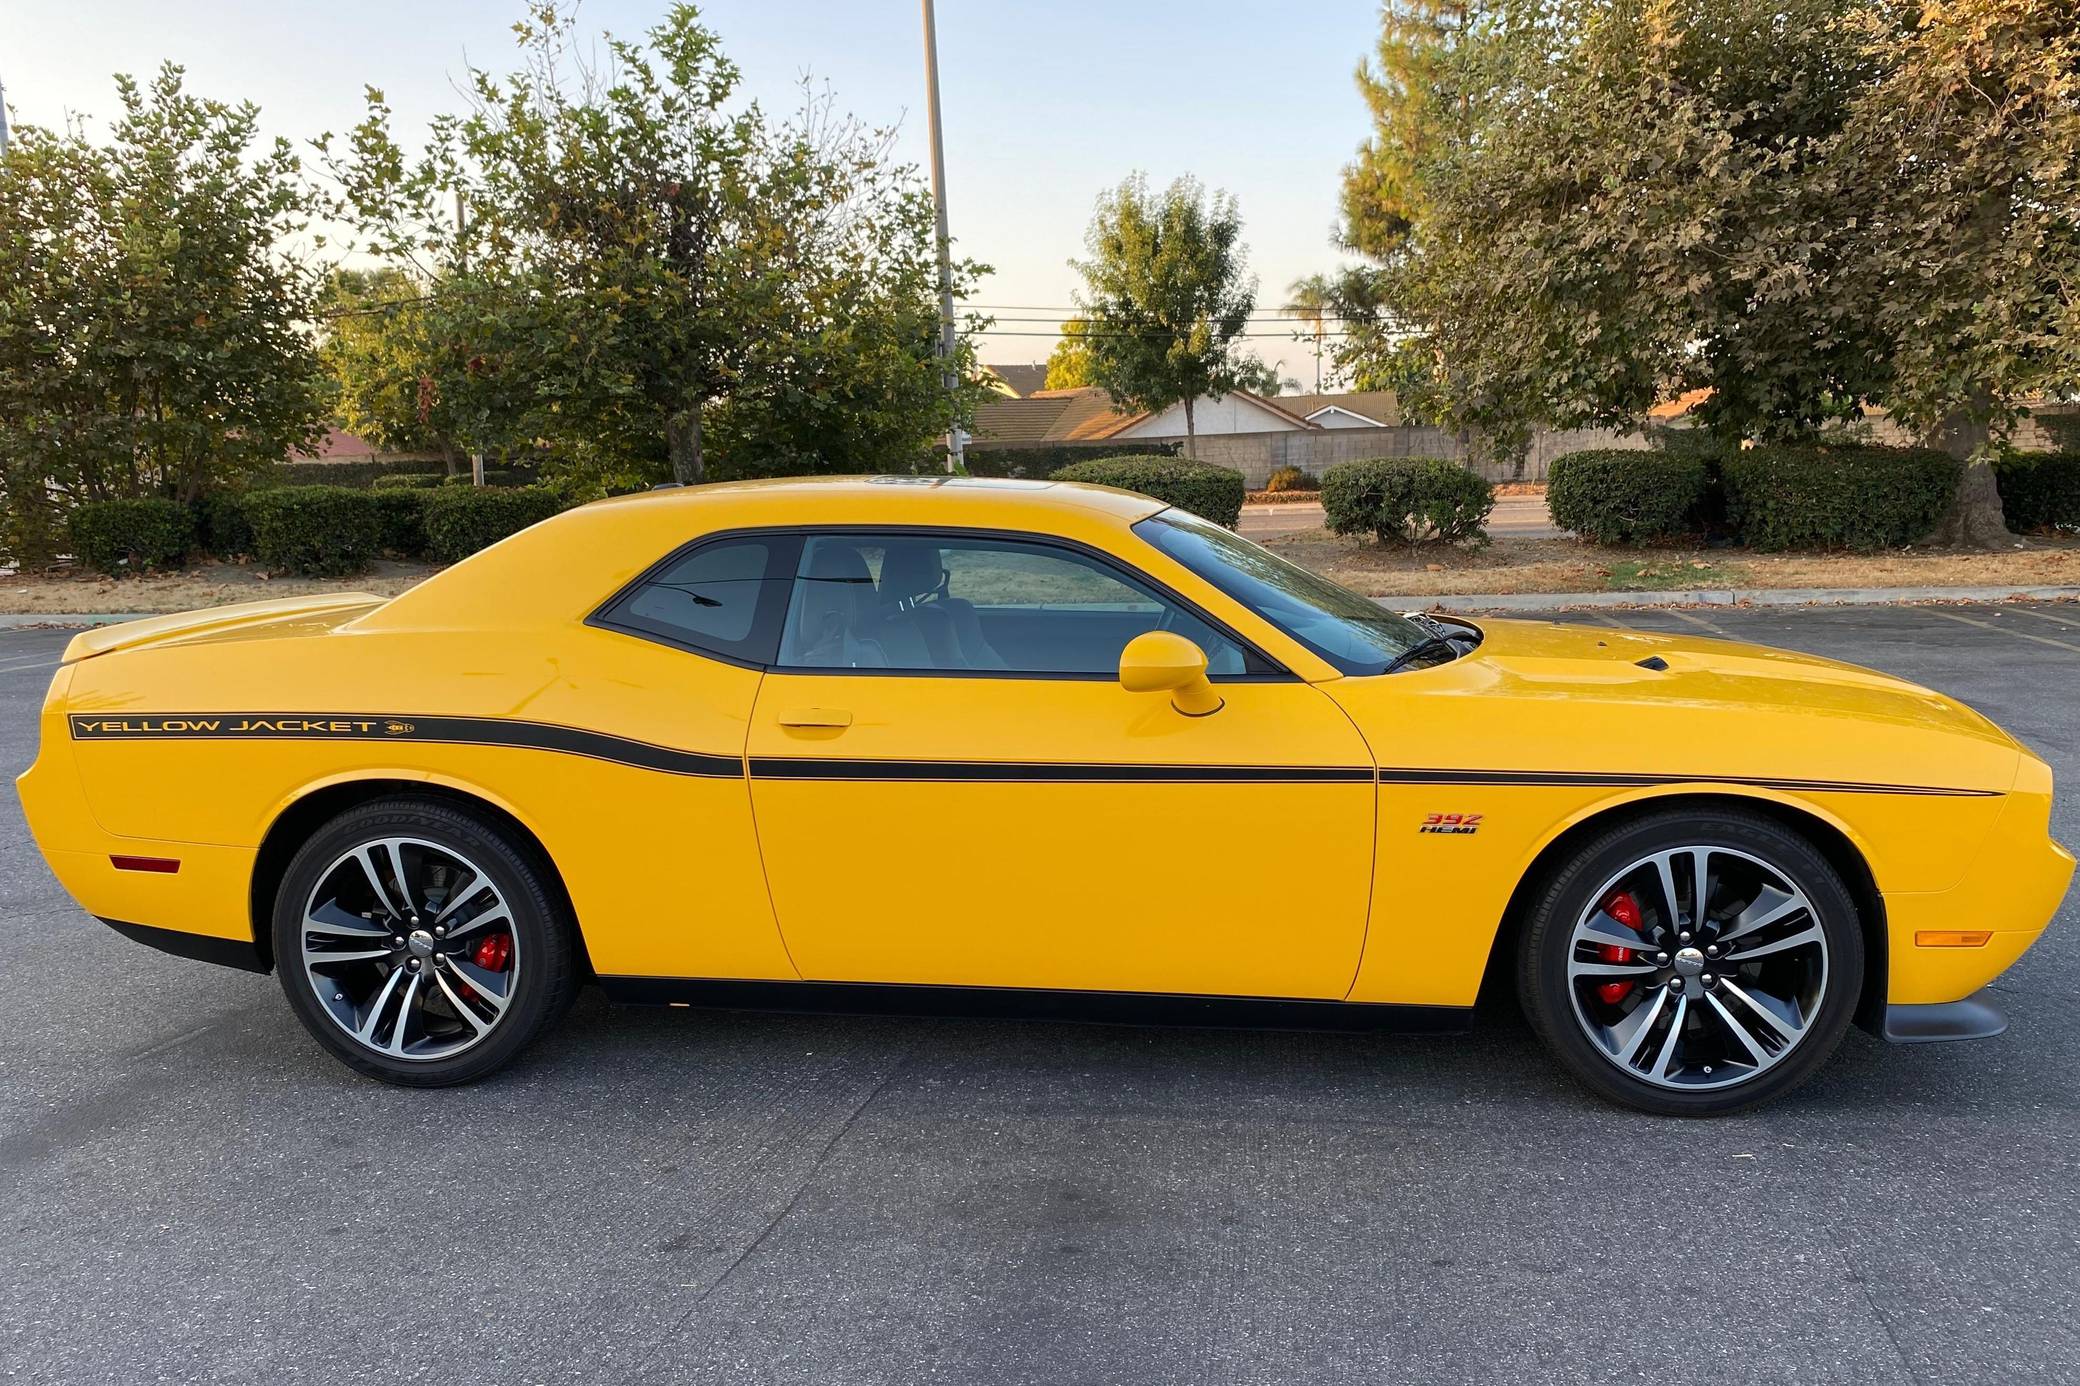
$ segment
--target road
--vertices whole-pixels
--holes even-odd
[[[1560,538],[1565,532],[1552,524],[1544,494],[1498,496],[1485,528],[1492,536],[1518,538]],[[1243,535],[1260,540],[1265,536],[1312,530],[1324,525],[1324,512],[1319,502],[1298,502],[1281,504],[1246,506],[1237,527]]]
[[[1818,1080],[1764,1112],[1712,1122],[1655,1120],[1600,1104],[1559,1075],[1508,1012],[1463,1038],[1247,1032],[617,1009],[588,994],[567,1023],[506,1076],[463,1091],[402,1092],[356,1078],[305,1038],[269,980],[156,955],[93,923],[61,894],[30,845],[10,794],[0,824],[0,1376],[35,1382],[266,1382],[1189,1383],[1571,1381],[1995,1382],[2080,1379],[2080,939],[2071,907],[1999,988],[2013,1028],[1992,1042],[1894,1050],[1855,1031]],[[2080,607],[1619,612],[1585,620],[1686,634],[1723,632],[1883,667],[1971,700],[2080,781]],[[62,634],[0,635],[0,764],[27,765],[35,710]],[[1411,907],[1449,911],[1449,882],[1401,882]],[[1263,847],[1305,870],[1305,846],[1270,832]],[[2066,795],[2056,827],[2080,841],[2080,808]]]

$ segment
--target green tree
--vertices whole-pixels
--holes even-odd
[[[1048,357],[1044,389],[1084,388],[1096,384],[1086,335],[1089,328],[1088,320],[1081,317],[1071,317],[1062,322],[1061,335]]]
[[[184,90],[182,69],[168,64],[148,86],[117,77],[123,110],[106,143],[92,142],[78,126],[63,132],[23,125],[0,163],[0,486],[4,486],[5,548],[18,561],[37,561],[52,552],[63,513],[80,500],[157,494],[190,500],[212,486],[251,475],[316,440],[325,410],[324,378],[303,326],[314,315],[316,276],[278,250],[284,239],[304,229],[314,200],[287,142],[259,143],[257,108],[196,98]]]
[[[1297,340],[1311,342],[1315,357],[1315,392],[1320,393],[1323,382],[1323,362],[1328,336],[1328,324],[1338,313],[1336,282],[1320,273],[1296,279],[1289,287],[1284,313],[1305,323],[1308,330],[1295,334]]]
[[[1858,91],[1841,162],[1862,172],[1876,206],[1860,220],[1857,293],[1868,304],[1891,369],[1881,397],[1895,418],[1941,441],[1968,464],[1958,504],[1937,534],[1941,540],[1985,545],[2009,541],[1989,462],[2005,445],[2030,398],[2067,394],[2080,384],[2080,82],[2080,7],[2067,0],[1930,0],[1920,4],[1884,4],[1858,15],[1855,30],[1883,78]]]
[[[1466,0],[1388,0],[1381,6],[1381,33],[1373,56],[1359,65],[1355,80],[1371,114],[1373,129],[1344,173],[1341,194],[1342,226],[1339,238],[1352,249],[1382,260],[1398,252],[1423,215],[1422,166],[1444,134],[1452,110],[1438,105],[1438,71],[1474,17],[1475,5]]]
[[[1871,57],[1842,21],[1861,0],[1557,1],[1508,7],[1467,30],[1432,71],[1431,109],[1452,113],[1451,138],[1427,146],[1415,159],[1421,205],[1374,289],[1400,333],[1382,333],[1364,365],[1384,375],[1394,354],[1429,356],[1439,412],[1451,423],[1484,431],[1503,453],[1520,448],[1535,424],[1631,426],[1667,390],[1712,386],[1704,422],[1726,435],[1768,439],[1804,437],[1883,385],[1885,359],[1851,290],[1859,185],[1869,176],[1836,158],[1854,94],[1873,76]]]
[[[413,161],[395,143],[381,92],[333,165],[352,211],[382,251],[443,281],[444,294],[476,297],[479,372],[516,411],[519,431],[544,440],[561,460],[611,480],[704,479],[710,416],[730,415],[730,439],[748,453],[799,456],[800,435],[760,440],[744,430],[751,418],[816,419],[894,443],[885,424],[895,414],[910,421],[900,440],[906,461],[973,406],[970,398],[912,388],[911,374],[939,379],[931,339],[911,341],[917,305],[890,294],[925,295],[912,271],[937,251],[913,174],[889,163],[887,135],[833,117],[827,102],[809,100],[793,123],[770,124],[758,106],[738,99],[739,74],[690,4],[674,5],[641,43],[607,38],[607,65],[581,62],[572,14],[543,2],[517,27],[523,62],[509,75],[470,71],[471,110],[435,120],[427,153]],[[848,359],[831,342],[903,343],[904,370],[880,350],[860,355],[861,373],[836,379]],[[981,267],[957,263],[955,292],[966,292]],[[449,214],[459,194],[469,216],[461,229]]]
[[[1181,177],[1160,194],[1151,194],[1140,174],[1101,197],[1087,236],[1088,260],[1072,262],[1086,281],[1078,301],[1086,316],[1093,378],[1121,405],[1153,413],[1181,403],[1186,417],[1187,455],[1196,456],[1195,400],[1207,396],[1217,398],[1242,386],[1245,377],[1232,345],[1246,324],[1254,304],[1255,281],[1247,273],[1235,200],[1223,192],[1208,198],[1195,179]]]

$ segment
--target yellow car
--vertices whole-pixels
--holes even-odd
[[[2045,763],[1980,715],[1932,691],[1849,665],[1743,645],[1548,624],[1397,616],[1202,519],[1126,492],[1058,484],[896,478],[766,482],[652,492],[581,507],[496,545],[392,600],[350,595],[256,603],[97,629],[73,639],[43,706],[40,756],[18,784],[37,843],[72,896],[119,931],[174,953],[278,974],[292,1007],[318,1041],[359,1072],[413,1086],[466,1082],[506,1064],[592,979],[619,998],[676,1003],[1411,1023],[1461,1023],[1484,986],[1511,987],[1563,1065],[1603,1096],[1663,1113],[1722,1113],[1783,1092],[1822,1064],[1853,1018],[1896,1041],[1984,1036],[2005,1023],[1976,993],[2027,949],[2060,904],[2075,862],[2048,834],[2053,782]]]

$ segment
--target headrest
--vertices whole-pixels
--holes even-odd
[[[884,552],[878,592],[884,602],[900,602],[928,595],[937,591],[944,581],[945,573],[941,552],[937,545],[926,541],[901,541],[889,545]]]
[[[806,578],[816,581],[869,584],[873,581],[865,559],[856,546],[851,543],[813,540]]]

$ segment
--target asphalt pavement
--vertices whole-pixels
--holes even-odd
[[[1562,1077],[1508,1012],[1456,1038],[789,1016],[614,1007],[592,996],[507,1074],[467,1090],[399,1091],[355,1077],[304,1036],[271,980],[165,957],[120,938],[79,912],[44,869],[8,794],[0,821],[0,1378],[42,1382],[1193,1383],[1567,1381],[1987,1382],[2080,1380],[2080,948],[2072,906],[1998,987],[2013,1028],[1996,1041],[1902,1049],[1854,1032],[1817,1080],[1763,1112],[1704,1123],[1654,1119],[1603,1105]],[[1599,612],[1591,623],[1759,640],[1888,669],[1973,702],[2080,782],[2080,606]],[[16,774],[33,757],[34,715],[63,633],[0,634],[0,763]],[[1402,882],[1408,908],[1450,909],[1449,882]],[[1264,849],[1305,870],[1304,849],[1268,828]],[[2059,835],[2080,842],[2080,810],[2063,796]]]

